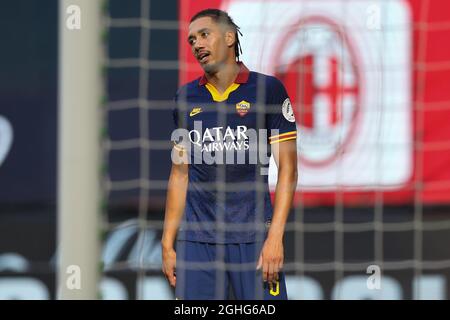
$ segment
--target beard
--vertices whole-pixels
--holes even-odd
[[[207,63],[209,64],[202,65],[202,67],[205,73],[212,74],[216,74],[219,69],[219,64],[217,63]]]
[[[213,62],[203,65],[202,66],[202,67],[205,73],[207,73],[211,75],[215,74],[221,70],[221,68],[227,63],[224,61],[215,61],[217,62]]]

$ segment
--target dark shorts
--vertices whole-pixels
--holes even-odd
[[[262,245],[257,243],[227,244],[219,244],[188,241],[177,241],[176,289],[175,294],[177,299],[202,300],[220,299],[255,300],[287,300],[285,277],[283,272],[279,272],[279,280],[275,286],[263,282],[262,269],[256,270],[257,263]]]

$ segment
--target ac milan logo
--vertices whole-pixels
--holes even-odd
[[[341,29],[330,20],[322,17],[313,17],[302,21],[284,39],[277,54],[278,60],[276,68],[276,74],[284,83],[291,99],[296,120],[300,128],[300,160],[312,165],[322,165],[334,160],[339,153],[343,151],[351,136],[360,104],[360,92],[359,87],[360,79],[357,61],[349,41]]]

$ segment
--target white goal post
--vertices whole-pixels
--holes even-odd
[[[58,166],[58,234],[57,299],[99,299],[98,288],[100,273],[100,225],[101,175],[100,171],[101,157],[101,119],[102,75],[101,71],[102,55],[102,43],[101,39],[102,25],[102,0],[59,0],[59,99]]]

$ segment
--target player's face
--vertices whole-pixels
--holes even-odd
[[[229,57],[230,51],[226,41],[226,33],[220,25],[216,23],[209,17],[203,17],[193,21],[190,25],[189,28],[188,42],[191,47],[192,53],[205,71],[210,73],[215,72],[219,69],[221,64],[225,62]]]

